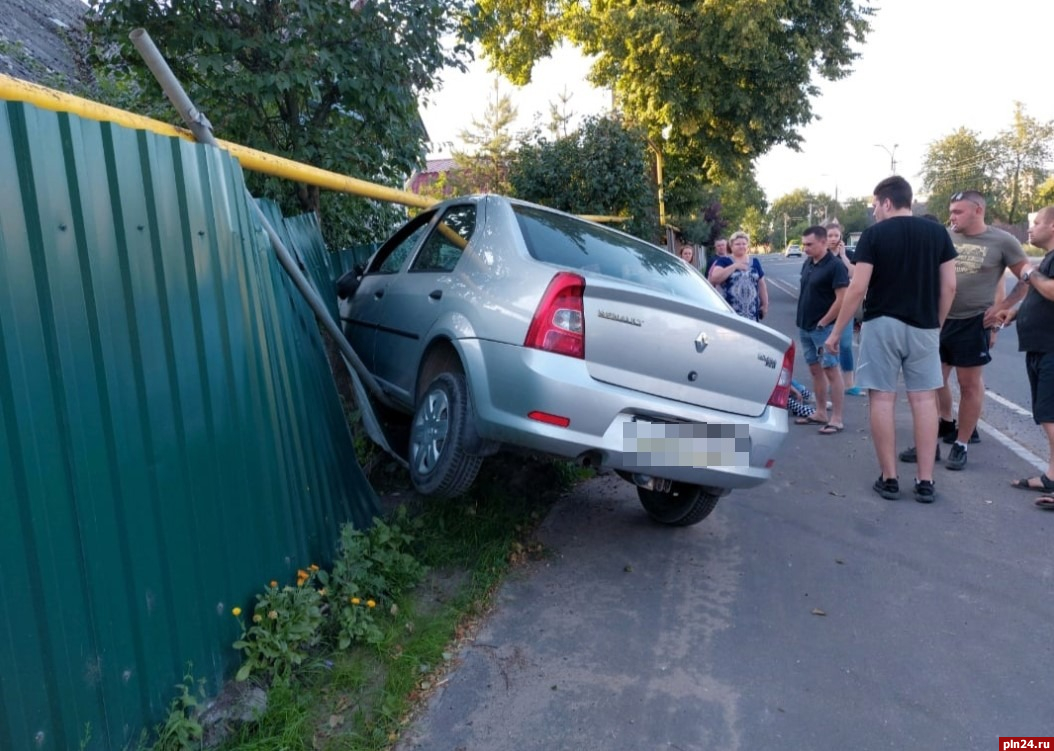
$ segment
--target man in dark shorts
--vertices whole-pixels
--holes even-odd
[[[1005,231],[985,225],[985,197],[977,191],[967,190],[952,195],[950,206],[950,233],[958,255],[955,265],[957,288],[952,307],[940,332],[940,354],[944,383],[938,394],[940,419],[938,435],[952,445],[945,467],[954,470],[963,470],[967,461],[967,445],[975,433],[984,400],[983,366],[991,361],[990,346],[994,344],[995,329],[984,322],[994,313],[998,289],[1008,267],[1018,278],[1029,262],[1018,240]],[[960,397],[957,421],[953,417],[951,392],[947,382],[954,367],[959,386]],[[915,448],[900,453],[901,461],[914,462],[917,458]],[[935,455],[939,459],[939,446]]]
[[[859,302],[865,300],[856,383],[869,391],[869,412],[872,436],[881,473],[872,487],[881,497],[892,500],[900,497],[895,445],[895,400],[902,374],[913,418],[914,434],[919,453],[914,498],[921,503],[933,503],[935,496],[933,473],[937,436],[938,413],[935,392],[943,382],[938,352],[939,332],[955,294],[955,248],[946,230],[938,224],[911,215],[912,189],[904,178],[892,175],[875,186],[873,204],[876,223],[864,231],[857,245],[854,276],[844,298],[834,329],[825,341],[825,349],[838,353],[841,334],[850,323]]]
[[[802,266],[796,319],[803,355],[812,376],[817,407],[814,414],[797,418],[794,423],[801,425],[820,424],[820,434],[833,435],[844,430],[843,409],[845,396],[839,357],[823,349],[823,344],[834,324],[849,281],[848,273],[843,262],[828,250],[826,228],[817,225],[807,228],[803,234],[802,245],[807,259]],[[826,408],[828,391],[832,407],[829,419]]]
[[[1036,213],[1029,228],[1029,243],[1048,252],[1036,269],[1026,268],[1021,276],[1022,283],[1007,297],[1006,305],[1014,305],[1023,295],[1024,299],[1019,308],[998,312],[996,319],[1004,325],[1016,320],[1018,329],[1019,350],[1026,353],[1026,366],[1031,390],[1033,418],[1044,430],[1049,446],[1047,471],[1038,477],[1028,478],[1011,482],[1015,488],[1045,492],[1036,502],[1037,507],[1054,511],[1054,407],[1054,206],[1048,206]]]

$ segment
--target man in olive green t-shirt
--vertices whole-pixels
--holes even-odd
[[[938,392],[940,419],[939,436],[952,445],[946,464],[947,469],[960,470],[966,466],[967,445],[977,426],[984,400],[983,366],[991,361],[990,348],[994,343],[996,330],[985,325],[986,315],[992,312],[1007,268],[1018,278],[1028,265],[1028,260],[1018,240],[1005,231],[988,226],[985,221],[986,200],[979,192],[970,190],[953,194],[950,205],[950,235],[958,253],[955,263],[957,288],[953,303],[940,335],[940,354],[945,384]],[[953,367],[959,384],[960,398],[957,420],[953,418],[951,393],[947,383]],[[915,449],[909,449],[901,454],[901,460],[915,461]]]

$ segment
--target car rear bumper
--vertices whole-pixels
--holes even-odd
[[[712,410],[599,382],[589,375],[584,361],[537,350],[484,340],[459,340],[482,438],[568,458],[589,458],[604,467],[703,486],[730,489],[753,487],[769,478],[771,463],[788,430],[787,410],[768,406],[759,417],[750,417]],[[535,411],[569,420],[567,427],[549,424],[527,416]]]

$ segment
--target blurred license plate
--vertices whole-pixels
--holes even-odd
[[[751,443],[748,424],[658,423],[641,420],[624,423],[624,453],[637,454],[637,465],[645,467],[744,467],[749,465]]]

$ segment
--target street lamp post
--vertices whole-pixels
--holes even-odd
[[[894,143],[892,149],[889,148],[881,144],[875,144],[875,146],[883,149],[890,155],[890,174],[896,174],[896,167],[895,152],[899,145]]]

